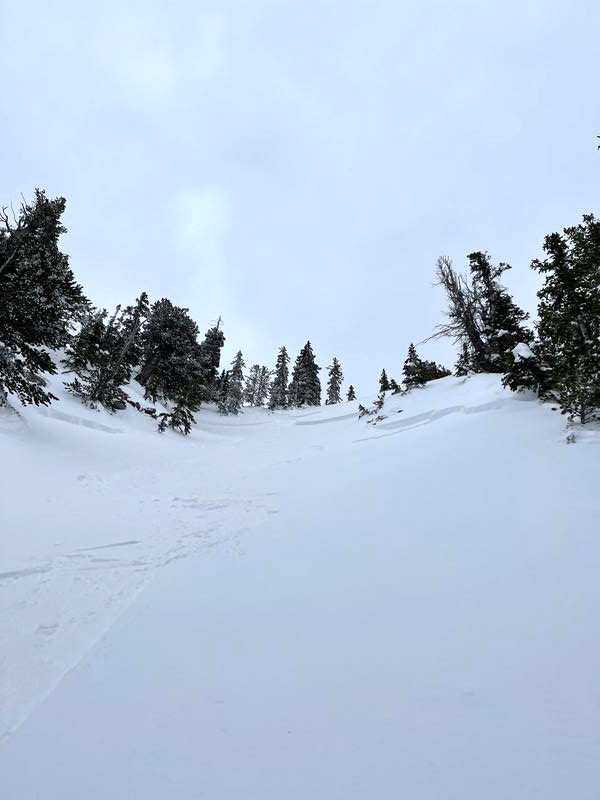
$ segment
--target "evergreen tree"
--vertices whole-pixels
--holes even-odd
[[[390,390],[390,383],[387,376],[386,372],[384,367],[381,373],[380,380],[379,384],[380,392],[385,392]]]
[[[293,372],[292,380],[289,390],[290,397],[293,398],[293,404],[299,406],[305,405],[312,406],[320,405],[321,393],[321,386],[318,374],[320,367],[316,364],[310,341],[308,341],[299,354],[296,360]]]
[[[538,338],[535,356],[530,362],[542,377],[537,391],[543,395],[549,392],[557,399],[562,412],[585,423],[597,417],[600,404],[600,222],[592,215],[584,215],[582,223],[546,237],[544,245],[546,259],[533,261],[532,266],[546,278],[538,294]]]
[[[255,401],[255,406],[263,407],[267,401],[269,396],[271,373],[269,369],[265,366],[262,366],[258,377]]]
[[[183,401],[176,404],[172,411],[162,413],[158,415],[159,422],[158,427],[158,432],[163,433],[168,428],[178,431],[184,435],[189,435],[191,432],[191,426],[195,421],[190,406],[189,400],[184,399]]]
[[[243,397],[244,401],[251,406],[257,405],[257,393],[260,377],[261,368],[260,365],[256,364],[251,367],[245,383]]]
[[[455,375],[458,377],[462,377],[468,375],[472,370],[472,357],[467,342],[463,342],[459,356],[455,365]]]
[[[288,366],[290,358],[284,346],[280,348],[275,367],[273,380],[270,389],[269,409],[284,408],[288,407],[288,386],[289,370]]]
[[[499,280],[503,273],[511,267],[505,264],[493,266],[487,253],[477,252],[469,255],[470,279],[456,273],[448,257],[439,257],[437,265],[438,283],[445,289],[448,300],[447,322],[438,326],[433,338],[441,336],[450,336],[456,341],[467,344],[470,356],[470,370],[477,372],[503,372],[511,362],[511,350],[520,342],[530,342],[533,334],[522,324],[528,316],[518,308]]]
[[[142,292],[134,305],[127,306],[121,316],[120,325],[124,350],[121,354],[121,358],[126,357],[131,367],[136,367],[140,365],[143,354],[143,331],[150,312],[150,307],[147,292]]]
[[[299,404],[297,400],[298,394],[298,386],[293,377],[289,384],[287,389],[288,407],[292,408],[297,406]]]
[[[138,365],[141,352],[141,327],[149,312],[147,293],[143,293],[133,306],[129,306],[122,313],[119,306],[106,326],[102,321],[103,337],[99,338],[99,327],[104,311],[92,321],[98,341],[95,347],[90,347],[90,342],[85,325],[81,328],[80,336],[84,335],[84,344],[74,344],[74,355],[71,359],[81,361],[84,356],[83,347],[87,348],[85,365],[74,370],[78,376],[70,383],[66,384],[66,388],[92,407],[101,404],[110,411],[124,409],[127,398],[122,386],[130,381],[133,368]]]
[[[57,369],[48,350],[56,350],[68,344],[73,323],[82,320],[90,306],[80,286],[76,283],[67,258],[58,248],[59,237],[66,231],[60,220],[65,208],[64,198],[49,200],[41,190],[36,190],[33,203],[23,203],[17,219],[12,223],[4,207],[0,213],[0,405],[7,401],[7,393],[14,393],[22,403],[49,404],[54,396],[44,388],[43,374],[55,374]]]
[[[480,334],[485,345],[490,366],[488,371],[503,372],[509,366],[512,349],[520,342],[532,342],[533,333],[522,324],[529,316],[516,305],[507,291],[499,282],[503,274],[510,269],[510,265],[503,263],[493,266],[489,254],[482,252],[477,252],[469,254],[469,261],[472,280],[473,293],[477,304]]]
[[[227,393],[224,399],[219,406],[221,413],[229,413],[238,414],[242,407],[243,401],[244,374],[243,371],[245,364],[241,351],[238,351],[232,363],[232,367],[229,372],[227,386]]]
[[[368,409],[364,406],[361,404],[359,404],[358,409],[359,415],[359,419],[363,417],[364,416],[369,416],[374,414],[375,413],[375,409]]]
[[[225,337],[221,327],[222,321],[220,316],[217,323],[206,331],[205,337],[200,346],[200,355],[201,367],[198,382],[198,398],[203,401],[213,401],[218,399],[218,384],[221,350],[225,342]]]
[[[175,306],[166,298],[153,303],[142,337],[142,369],[135,379],[144,387],[146,399],[178,402],[182,397],[186,397],[190,407],[199,405],[201,398],[203,355],[202,350],[197,340],[198,330],[196,323],[189,317],[187,309]]]
[[[545,398],[549,398],[551,386],[549,378],[549,370],[543,366],[540,351],[539,343],[533,343],[531,347],[525,343],[520,343],[512,350],[512,362],[503,378],[503,385],[514,391],[530,390]]]
[[[451,372],[442,366],[433,361],[423,360],[422,363],[422,375],[424,383],[451,375]]]
[[[349,387],[347,394],[347,400],[349,401],[353,401],[356,399],[356,395],[355,390],[352,384]]]
[[[225,412],[229,383],[229,373],[227,370],[223,370],[220,375],[217,384],[217,389],[216,398],[219,409],[221,412]]]
[[[417,353],[413,343],[411,343],[408,350],[408,354],[403,366],[404,384],[407,390],[425,385],[425,369],[424,364]]]
[[[62,362],[68,372],[81,372],[85,370],[93,363],[97,353],[101,347],[106,333],[106,320],[107,314],[106,310],[94,310],[86,312],[81,322],[79,331],[73,335],[65,350],[65,357]]]
[[[334,357],[332,363],[328,368],[328,374],[327,397],[326,404],[336,404],[341,402],[341,386],[343,379],[343,375],[340,363],[336,357]]]
[[[389,383],[390,385],[390,390],[395,394],[397,394],[401,392],[401,388],[398,384],[396,380],[392,378]]]

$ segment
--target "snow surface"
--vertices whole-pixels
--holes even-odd
[[[516,361],[524,360],[529,358],[533,358],[534,355],[529,345],[523,342],[521,342],[511,349]]]
[[[378,425],[357,419],[358,402],[274,414],[251,408],[235,419],[203,408],[191,437],[154,433],[155,422],[132,409],[116,415],[86,409],[64,393],[52,408],[0,414],[1,483],[0,530],[0,795],[3,800],[159,799],[330,800],[405,798],[412,800],[598,800],[600,783],[600,566],[598,476],[600,433],[578,433],[576,443],[567,445],[564,418],[532,400],[507,393],[495,376],[441,379],[404,397],[388,397]]]

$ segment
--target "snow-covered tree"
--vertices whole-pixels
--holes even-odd
[[[343,375],[340,363],[336,357],[334,357],[332,363],[328,368],[328,374],[327,397],[326,404],[336,404],[341,402],[341,386],[343,379]]]
[[[68,259],[58,248],[59,237],[66,231],[60,220],[66,206],[64,198],[48,199],[43,191],[36,190],[34,201],[30,203],[24,202],[16,219],[12,221],[5,207],[0,213],[0,406],[6,401],[7,393],[14,393],[22,403],[49,404],[54,397],[45,387],[44,374],[56,374],[57,368],[48,350],[55,350],[68,344],[73,323],[82,319],[90,307],[69,266]]]
[[[266,366],[262,366],[258,377],[255,400],[255,405],[261,407],[265,405],[269,396],[271,372]]]
[[[510,352],[520,342],[530,342],[533,334],[522,324],[528,316],[516,306],[508,292],[500,283],[499,279],[510,267],[504,263],[494,267],[487,253],[477,252],[469,255],[470,278],[456,273],[449,257],[439,257],[437,264],[438,283],[445,289],[448,300],[447,322],[437,327],[434,337],[449,336],[461,344],[466,343],[469,351],[472,372],[503,372],[510,362]]]
[[[512,351],[512,362],[503,377],[503,384],[513,391],[531,390],[542,397],[548,397],[550,393],[549,369],[543,367],[538,343],[534,343],[530,346],[526,343],[519,343]]]
[[[220,411],[223,412],[225,409],[229,383],[229,371],[223,369],[217,381],[216,400]]]
[[[592,215],[585,215],[582,223],[546,237],[544,247],[546,259],[533,261],[532,266],[544,276],[545,282],[538,294],[539,299],[537,328],[539,340],[535,348],[537,367],[544,376],[539,394],[551,393],[558,401],[562,412],[584,424],[597,416],[600,405],[600,222]]]
[[[198,330],[196,323],[190,317],[187,309],[175,306],[167,299],[161,299],[153,304],[142,337],[142,369],[135,379],[145,388],[145,397],[155,402],[158,400],[178,402],[183,395],[196,407],[200,401],[198,390],[202,380],[202,350],[197,340]]]
[[[381,411],[384,406],[385,402],[385,392],[380,392],[376,399],[373,401],[374,411],[377,412]]]
[[[504,372],[509,364],[511,351],[520,342],[531,342],[534,334],[522,324],[529,316],[517,306],[508,292],[500,283],[501,276],[511,267],[503,262],[494,267],[488,254],[484,252],[473,252],[469,256],[473,295],[476,303],[480,334],[485,345],[490,365],[489,371]]]
[[[403,370],[403,382],[407,390],[424,385],[426,381],[423,361],[419,358],[413,343],[410,343],[407,357],[404,363]]]
[[[106,335],[106,320],[107,314],[106,310],[92,309],[85,313],[78,330],[71,338],[65,350],[65,356],[62,361],[66,372],[80,372],[85,370],[93,363]]]
[[[423,378],[425,383],[451,375],[451,371],[433,361],[424,360],[422,361],[423,369]]]
[[[290,358],[284,345],[280,348],[275,367],[273,380],[270,387],[269,408],[273,409],[278,408],[286,408],[288,405],[288,388],[289,370],[288,366]]]
[[[310,341],[308,341],[299,354],[296,360],[289,390],[290,404],[298,406],[307,405],[311,406],[320,405],[321,395],[321,386],[318,374],[320,367],[316,364]]]
[[[347,400],[349,401],[353,401],[356,399],[356,395],[355,390],[352,384],[349,387],[347,394]]]
[[[270,371],[266,366],[261,366],[256,364],[252,366],[246,380],[244,390],[244,401],[251,406],[258,407],[264,406],[269,393]]]
[[[147,294],[143,293],[133,306],[129,306],[122,313],[119,307],[105,326],[98,316],[91,323],[97,329],[100,322],[104,329],[102,337],[95,348],[89,347],[90,341],[87,337],[87,360],[84,366],[80,366],[74,370],[77,376],[74,380],[66,385],[68,390],[81,398],[84,403],[93,407],[99,404],[110,410],[114,411],[125,408],[127,396],[122,386],[130,381],[133,369],[139,362],[141,351],[141,329],[149,311]],[[76,346],[77,359],[81,360],[84,354],[81,348]],[[86,336],[85,324],[79,334]]]
[[[238,414],[241,409],[243,404],[244,386],[244,371],[245,363],[241,351],[238,351],[231,365],[231,369],[228,374],[227,387],[227,392],[225,398],[220,402],[219,407],[222,413],[229,413]]]
[[[185,435],[191,434],[191,425],[195,422],[192,412],[190,410],[189,403],[184,401],[176,404],[172,411],[162,413],[158,415],[159,422],[158,427],[158,431],[162,433],[169,428],[176,430]]]
[[[463,377],[469,374],[472,370],[472,358],[468,343],[466,342],[462,342],[460,353],[455,365],[455,375],[458,377]]]
[[[222,328],[222,321],[220,316],[217,323],[208,329],[200,346],[200,361],[201,365],[198,389],[199,399],[203,401],[214,401],[218,399],[218,384],[221,350],[225,342],[225,337]]]
[[[260,365],[254,364],[250,369],[245,381],[243,396],[244,401],[251,406],[256,405],[257,390],[260,377]]]
[[[391,389],[392,393],[396,394],[401,392],[401,388],[398,384],[396,380],[392,378],[389,383],[390,391]]]
[[[384,367],[381,373],[379,385],[380,392],[385,392],[390,390],[390,383]]]

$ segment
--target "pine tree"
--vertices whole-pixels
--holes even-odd
[[[352,384],[349,387],[347,394],[347,401],[352,401],[356,400],[356,395],[355,390]]]
[[[80,286],[76,283],[67,258],[58,248],[59,237],[66,231],[60,220],[65,208],[64,198],[49,200],[41,190],[36,190],[33,203],[23,203],[17,219],[11,222],[5,207],[0,213],[0,406],[7,401],[7,393],[14,393],[23,404],[33,403],[47,405],[55,398],[45,387],[44,374],[56,374],[57,368],[48,350],[56,350],[68,344],[72,325],[82,320],[90,307]]]
[[[221,327],[222,321],[220,316],[216,324],[207,330],[204,340],[200,345],[200,358],[201,366],[197,389],[198,397],[201,401],[214,401],[218,399],[218,384],[221,352],[225,342],[225,337]]]
[[[293,372],[293,376],[289,389],[290,398],[293,399],[293,405],[301,406],[304,405],[313,406],[320,405],[321,393],[321,386],[318,374],[320,367],[316,364],[310,341],[308,341],[301,351],[296,360]]]
[[[539,292],[538,323],[539,342],[535,348],[534,358],[531,362],[543,377],[538,388],[540,395],[550,392],[557,399],[562,412],[583,424],[597,417],[600,406],[600,222],[592,215],[584,215],[582,223],[546,237],[544,247],[546,257],[543,261],[535,260],[531,266],[545,276],[545,282]]]
[[[401,392],[401,388],[398,384],[396,380],[392,378],[389,383],[390,383],[390,389],[392,393],[397,394]]]
[[[159,422],[158,427],[158,432],[163,433],[168,428],[178,431],[184,435],[189,435],[191,432],[191,426],[195,421],[192,413],[190,409],[189,401],[185,400],[176,404],[172,411],[168,412],[164,412],[158,415]]]
[[[472,370],[472,357],[467,342],[463,342],[459,356],[455,365],[455,375],[458,377],[462,377],[468,375]]]
[[[259,375],[257,383],[255,402],[255,405],[259,407],[263,407],[267,401],[269,394],[271,374],[270,370],[266,366],[262,366]]]
[[[68,372],[80,372],[86,370],[93,362],[98,351],[101,347],[106,333],[106,321],[107,311],[94,309],[85,313],[78,332],[74,334],[65,349],[65,357],[62,362]]]
[[[490,365],[488,371],[503,372],[509,366],[512,349],[520,342],[532,342],[533,333],[522,324],[529,316],[516,305],[507,291],[499,282],[503,274],[511,267],[503,262],[494,267],[487,252],[475,252],[468,255],[472,281],[473,292],[476,299],[479,321],[480,334],[485,344]]]
[[[251,407],[257,405],[257,391],[260,378],[260,373],[261,369],[259,364],[255,364],[251,368],[245,382],[243,396],[244,402],[248,403]]]
[[[142,337],[142,369],[135,379],[145,388],[145,397],[155,402],[159,400],[177,402],[184,395],[193,406],[199,405],[201,398],[203,355],[202,350],[197,340],[198,330],[196,323],[189,317],[187,309],[175,306],[166,298],[153,303]]]
[[[425,385],[425,374],[424,365],[417,353],[413,343],[410,343],[407,357],[404,363],[403,372],[404,377],[403,381],[407,390]]]
[[[380,392],[385,392],[390,390],[390,383],[387,376],[385,369],[382,369],[379,385]]]
[[[288,385],[289,371],[288,366],[290,358],[284,346],[280,348],[275,367],[273,380],[270,389],[269,409],[284,408],[288,407]]]
[[[327,397],[326,404],[336,404],[341,402],[341,386],[343,379],[343,375],[340,363],[336,357],[334,357],[332,363],[328,368],[328,374]]]
[[[451,375],[451,371],[433,361],[423,360],[422,363],[422,375],[424,383],[439,379]]]
[[[547,368],[543,368],[539,343],[533,343],[531,347],[525,343],[519,343],[512,351],[512,363],[503,377],[503,385],[516,392],[527,390],[535,392],[541,397],[549,398],[551,386]]]
[[[216,399],[220,412],[224,413],[226,410],[226,402],[228,393],[229,381],[229,372],[223,369],[217,383]]]
[[[85,364],[74,370],[77,376],[71,383],[66,384],[67,389],[81,398],[83,402],[92,407],[101,404],[110,411],[124,409],[127,398],[122,386],[130,381],[133,368],[138,364],[141,353],[141,330],[143,322],[149,313],[147,294],[143,293],[133,306],[129,306],[122,313],[119,306],[106,326],[102,321],[106,314],[102,312],[94,317],[91,324],[95,327],[93,343],[84,324],[80,333],[84,338],[83,344],[75,342],[71,357],[67,355],[70,362],[76,361],[80,362],[85,358]],[[103,334],[100,338],[100,324],[103,329]]]
[[[289,384],[287,389],[288,407],[291,408],[295,407],[299,405],[297,401],[298,393],[298,387],[296,382],[292,379]]]
[[[243,372],[245,365],[241,351],[238,351],[232,363],[232,367],[229,372],[227,386],[227,393],[223,401],[219,406],[221,413],[229,413],[238,414],[242,407],[243,401],[244,374]]]
[[[448,300],[447,322],[437,327],[434,337],[449,336],[456,341],[467,344],[470,356],[470,370],[476,372],[503,372],[511,362],[510,354],[516,343],[532,341],[532,333],[523,324],[527,316],[514,302],[499,280],[503,273],[510,268],[506,263],[493,266],[487,253],[477,252],[469,255],[470,279],[456,273],[448,257],[439,257],[437,264],[438,283],[445,289]]]
[[[143,355],[143,330],[150,312],[150,307],[147,292],[142,292],[135,304],[126,307],[121,317],[121,334],[124,348],[120,358],[126,358],[131,367],[139,366]]]

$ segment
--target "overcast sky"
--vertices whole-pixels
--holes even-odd
[[[381,366],[398,377],[409,341],[423,340],[440,320],[445,301],[432,286],[435,258],[445,252],[462,268],[469,252],[481,248],[514,267],[505,280],[521,304],[534,310],[539,278],[529,267],[547,233],[578,221],[583,212],[600,212],[600,157],[595,136],[600,133],[600,3],[596,1],[413,2],[298,0],[287,2],[49,2],[4,3],[0,17],[0,58],[3,78],[0,90],[0,200],[17,202],[37,186],[67,198],[65,249],[76,275],[96,306],[130,303],[143,290],[189,308],[202,332],[221,314],[225,322],[227,361],[241,347],[248,363],[273,364],[279,346],[285,343],[293,357],[309,337],[322,367],[336,354],[361,395],[373,393]],[[422,354],[453,364],[455,352],[448,342],[423,346]]]

